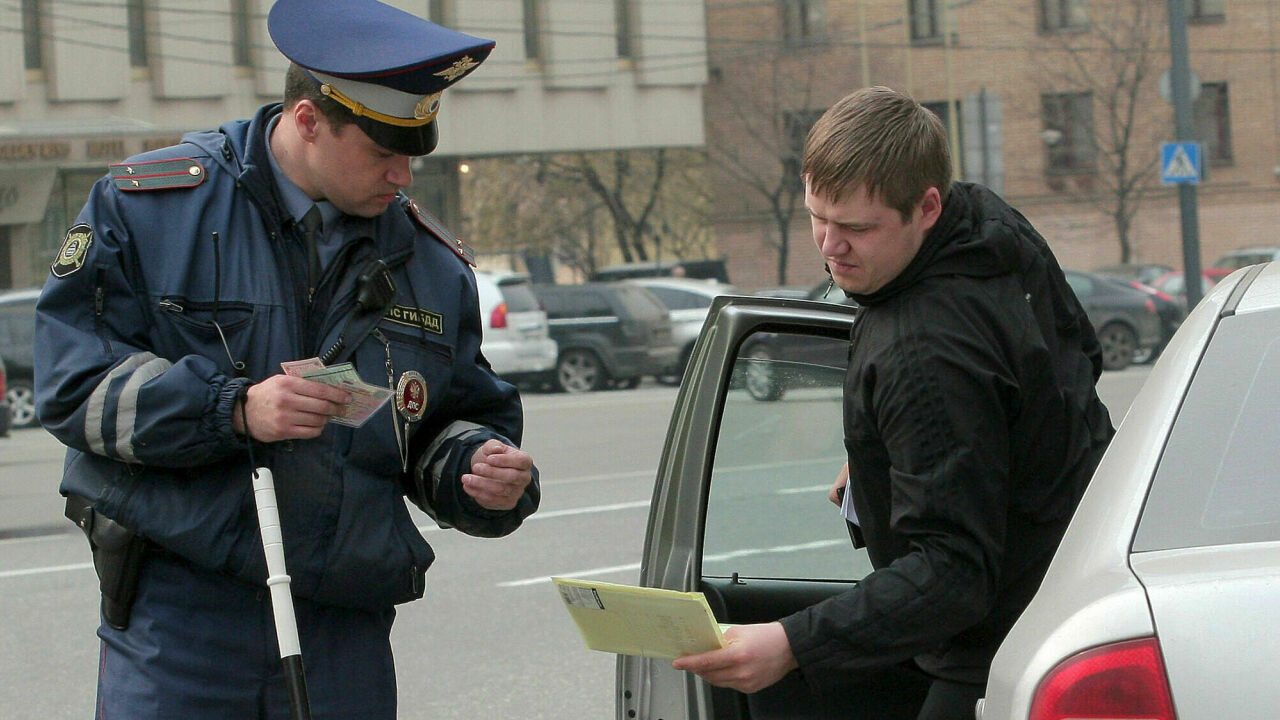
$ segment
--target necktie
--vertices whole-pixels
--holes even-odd
[[[317,244],[321,234],[322,218],[318,205],[312,205],[310,209],[305,213],[301,220],[304,231],[304,242],[307,254],[308,268],[308,287],[314,289],[319,280],[320,272],[320,265]]]

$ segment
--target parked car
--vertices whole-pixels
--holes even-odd
[[[664,384],[679,384],[694,345],[701,331],[709,308],[715,297],[735,293],[734,286],[713,280],[705,280],[665,277],[631,279],[625,281],[645,288],[654,294],[669,311],[673,329],[673,339],[680,352],[676,364],[666,373],[657,377]]]
[[[1233,270],[1255,264],[1265,263],[1280,260],[1280,246],[1251,246],[1230,251],[1216,260],[1211,267]]]
[[[1102,349],[1104,370],[1120,370],[1130,366],[1137,352],[1153,352],[1163,344],[1162,321],[1156,301],[1148,292],[1131,286],[1121,281],[1078,271],[1066,270],[1066,278],[1092,323]]]
[[[0,437],[8,437],[11,425],[11,419],[7,397],[7,373],[3,358],[4,357],[0,357]]]
[[[1149,285],[1153,280],[1174,269],[1167,265],[1155,263],[1123,263],[1096,267],[1091,271],[1095,274],[1127,281],[1135,281]]]
[[[37,288],[0,292],[0,354],[3,358],[8,371],[8,379],[5,395],[9,408],[9,417],[13,428],[34,427],[37,423],[35,408],[33,382],[33,356],[35,305],[41,291]]]
[[[533,291],[527,275],[477,270],[476,275],[480,313],[483,327],[482,352],[497,374],[511,382],[519,384],[535,384],[551,382],[558,354],[555,341],[550,337],[548,319]]]
[[[1174,270],[1164,274],[1148,283],[1150,287],[1166,294],[1179,304],[1185,313],[1188,309],[1187,305],[1185,273],[1180,270]],[[1222,279],[1229,275],[1232,270],[1225,268],[1207,268],[1202,271],[1201,297],[1208,293],[1208,291]]]
[[[1273,718],[1280,703],[1280,684],[1274,682],[1280,651],[1271,634],[1280,600],[1280,438],[1274,414],[1280,403],[1280,352],[1280,262],[1232,273],[1193,310],[1140,391],[1085,494],[1040,589],[997,653],[979,720],[1076,717],[1134,717],[1184,720]]]
[[[645,375],[658,375],[668,372],[678,359],[679,351],[674,342],[669,312],[654,295],[643,287],[620,282],[571,285],[532,285],[534,292],[547,313],[551,337],[557,342],[558,352],[554,381],[555,388],[565,392],[587,392],[609,387],[635,388]]]
[[[1273,681],[1280,654],[1271,634],[1280,593],[1280,431],[1273,418],[1280,403],[1280,360],[1280,263],[1238,272],[1220,283],[1187,319],[1149,376],[1091,482],[1036,597],[998,650],[978,720],[1059,720],[1063,718],[1270,719],[1280,705],[1280,684]],[[842,427],[842,387],[822,381],[833,369],[801,364],[791,370],[814,381],[777,403],[756,403],[730,381],[745,361],[740,350],[760,331],[841,340],[855,323],[854,310],[837,305],[759,298],[718,298],[710,312],[718,331],[699,344],[674,409],[652,499],[639,579],[643,586],[704,593],[719,623],[768,622],[847,590],[871,569],[864,550],[853,550],[843,519],[826,494],[845,457]],[[847,670],[833,668],[828,676],[790,673],[777,684],[753,695],[712,687],[694,675],[673,670],[668,660],[618,656],[615,716],[670,720],[806,720],[822,716],[809,686],[838,683]]]

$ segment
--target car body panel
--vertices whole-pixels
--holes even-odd
[[[1280,304],[1280,265],[1272,264],[1265,282],[1254,283],[1263,266],[1238,271],[1219,283],[1188,316],[1136,396],[1087,489],[1036,596],[1005,639],[995,657],[978,720],[1026,720],[1039,682],[1061,661],[1081,651],[1109,643],[1154,635],[1160,644],[1181,720],[1204,720],[1221,717],[1259,719],[1274,716],[1274,687],[1259,691],[1259,673],[1275,673],[1275,650],[1258,651],[1258,633],[1269,646],[1274,617],[1276,550],[1274,545],[1162,550],[1134,554],[1133,544],[1149,507],[1152,480],[1161,469],[1196,375],[1223,317]],[[1234,640],[1246,640],[1235,651],[1247,650],[1235,661],[1238,672],[1205,682],[1213,674],[1202,667]],[[1257,621],[1250,629],[1218,630],[1216,624]],[[1224,700],[1230,694],[1273,698],[1273,702]],[[1267,585],[1269,594],[1249,601],[1249,590]],[[1195,442],[1194,427],[1179,442]],[[1246,287],[1258,297],[1240,296]],[[1224,702],[1240,712],[1224,710]]]
[[[818,383],[796,388],[786,402],[763,403],[752,400],[736,381],[749,360],[739,355],[755,332],[794,332],[845,344],[855,318],[854,308],[834,304],[772,298],[731,296],[716,298],[694,351],[676,402],[655,485],[640,575],[640,585],[704,593],[721,623],[773,619],[845,590],[866,571],[865,552],[860,566],[837,509],[826,500],[826,493],[845,458],[840,428],[843,367],[811,366]],[[748,696],[709,686],[695,676],[673,670],[669,661],[620,655],[617,668],[617,718],[635,720],[748,717]],[[789,527],[771,547],[758,547],[751,536],[752,528],[780,528]],[[807,427],[806,423],[828,428],[830,432],[806,432],[799,443],[777,429],[784,427]],[[761,515],[756,509],[767,503],[769,525],[749,521]],[[775,577],[778,566],[796,566],[791,577]],[[814,522],[813,513],[820,513],[825,522]]]
[[[1260,718],[1273,716],[1280,703],[1280,683],[1276,682],[1276,669],[1280,667],[1280,649],[1273,632],[1280,603],[1280,542],[1193,548],[1134,554],[1131,567],[1146,589],[1178,716],[1187,720],[1214,718]],[[1244,692],[1204,692],[1205,688],[1248,689]]]

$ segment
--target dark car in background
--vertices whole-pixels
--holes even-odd
[[[4,394],[8,405],[8,413],[12,428],[25,428],[37,425],[35,409],[33,383],[33,353],[35,304],[41,292],[38,288],[0,292],[0,354],[7,369],[7,382]]]
[[[1126,281],[1135,281],[1149,285],[1157,278],[1175,269],[1164,264],[1154,263],[1119,263],[1121,264],[1106,265],[1097,267],[1092,270],[1093,274],[1106,276]]]
[[[1102,350],[1104,370],[1121,370],[1133,363],[1136,353],[1154,354],[1167,339],[1164,332],[1165,323],[1160,314],[1158,300],[1149,289],[1140,289],[1120,280],[1074,270],[1065,270],[1066,279],[1092,322]]]
[[[710,306],[717,296],[736,293],[734,286],[714,280],[694,279],[675,277],[630,278],[626,282],[646,288],[656,296],[669,311],[672,323],[674,340],[680,352],[677,364],[667,373],[657,377],[660,382],[671,385],[679,384],[694,345],[701,331]]]
[[[573,285],[533,285],[533,291],[546,312],[551,336],[557,342],[558,354],[554,377],[554,388],[566,392],[587,392],[609,387],[628,388],[637,386],[644,376],[657,376],[668,372],[678,363],[679,351],[673,340],[672,324],[667,308],[647,289],[629,283],[608,282]]]

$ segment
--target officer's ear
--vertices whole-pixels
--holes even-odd
[[[299,137],[308,143],[314,143],[320,131],[320,124],[327,122],[317,105],[309,99],[300,99],[290,108],[285,111],[286,118],[292,121]]]

